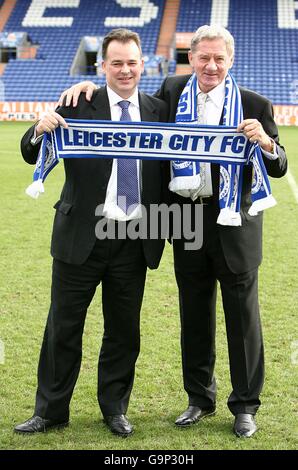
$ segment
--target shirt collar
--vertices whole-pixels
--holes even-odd
[[[225,81],[224,79],[221,83],[210,91],[208,92],[208,96],[210,100],[211,100],[216,107],[220,108],[224,107],[223,106],[225,95]],[[201,92],[200,88],[199,90],[199,94]]]
[[[109,100],[110,106],[113,106],[119,103],[119,101],[123,101],[124,99],[116,93],[107,85],[107,92]],[[126,101],[128,101],[138,108],[139,108],[139,104],[138,89],[136,88],[134,92]]]

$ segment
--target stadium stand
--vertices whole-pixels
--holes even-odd
[[[298,104],[297,96],[295,99],[295,91],[296,87],[295,78],[298,78],[298,24],[293,28],[278,28],[278,5],[280,5],[279,17],[288,17],[289,13],[288,9],[290,2],[281,2],[269,0],[253,0],[240,2],[236,0],[229,0],[229,21],[227,27],[236,39],[235,61],[232,72],[240,85],[251,88],[268,97],[275,104]],[[180,32],[195,31],[199,25],[210,23],[212,1],[207,0],[183,0],[182,2],[176,30]],[[298,16],[298,11],[296,11],[296,19]]]
[[[4,83],[6,101],[55,101],[63,89],[89,77],[82,75],[70,76],[70,69],[83,36],[104,36],[112,27],[123,26],[136,30],[141,36],[144,54],[150,58],[156,53],[162,17],[166,0],[153,0],[145,2],[146,8],[137,8],[140,2],[136,0],[63,0],[64,5],[68,4],[70,8],[48,8],[42,13],[40,9],[41,0],[19,0],[4,28],[6,32],[27,32],[31,41],[37,48],[36,58],[27,59],[17,58],[10,59],[4,70],[1,78]],[[176,28],[176,32],[194,32],[200,25],[210,23],[215,2],[217,18],[225,18],[224,8],[228,5],[228,21],[226,25],[236,38],[236,51],[235,64],[232,71],[240,85],[253,89],[265,95],[275,104],[298,104],[298,11],[294,1],[282,0],[254,0],[240,2],[236,0],[217,2],[210,0],[181,0]],[[148,93],[154,92],[160,85],[163,76],[159,75],[149,75],[142,77],[141,88]],[[169,60],[168,65],[168,73],[175,73],[176,60]],[[100,84],[104,83],[104,78],[94,75],[90,78]],[[52,0],[52,4],[59,5],[59,0]],[[31,5],[30,17],[27,10]]]
[[[160,28],[160,24],[163,11],[164,0],[152,0],[142,14],[141,20],[138,19],[140,8],[123,8],[114,0],[109,1],[81,0],[76,2],[70,0],[69,5],[76,3],[78,8],[52,8],[45,10],[41,20],[38,8],[33,11],[30,18],[26,17],[27,10],[32,4],[31,0],[23,0],[18,2],[9,20],[5,26],[4,31],[26,31],[31,39],[32,43],[38,46],[36,58],[32,60],[26,60],[18,59],[9,61],[2,78],[5,84],[5,98],[9,101],[55,101],[63,89],[81,80],[89,78],[84,75],[69,76],[69,72],[82,37],[86,35],[103,36],[112,28],[119,26],[128,27],[138,32],[141,36],[144,54],[151,54],[155,52]],[[143,90],[152,93],[157,89],[162,80],[162,76],[150,77],[144,76],[141,85]],[[104,83],[104,77],[91,76],[91,78],[99,84]],[[74,18],[70,27],[69,23],[69,17]],[[62,18],[58,24],[56,17]],[[43,24],[43,26],[33,26],[33,24]],[[140,3],[131,1],[131,5]],[[118,19],[113,21],[113,17]],[[136,26],[139,22],[140,26]]]

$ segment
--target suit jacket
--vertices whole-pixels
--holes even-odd
[[[248,214],[248,210],[251,204],[251,192],[252,170],[251,165],[244,168],[241,204],[242,227],[234,227],[217,225],[218,230],[222,247],[226,261],[231,271],[235,273],[246,272],[255,268],[260,265],[262,257],[262,225],[263,217],[262,213],[253,217]],[[279,143],[278,130],[274,121],[272,104],[268,99],[250,90],[246,89],[240,87],[244,117],[244,119],[254,118],[259,120],[262,124],[265,131],[276,142],[278,157],[276,160],[271,160],[264,156],[264,162],[269,176],[276,177],[281,177],[286,173],[287,167],[287,161],[284,149]],[[169,110],[169,122],[175,122],[177,106],[180,96],[190,76],[190,75],[168,77],[165,79],[160,89],[155,96],[163,100],[168,104]],[[219,165],[212,165],[212,180],[214,197],[218,200],[219,186]],[[190,199],[184,198],[172,193],[172,201],[180,203],[190,203]]]
[[[56,210],[52,234],[51,253],[54,258],[73,264],[82,264],[88,257],[96,241],[95,228],[98,219],[95,215],[95,210],[98,205],[104,203],[108,184],[112,168],[112,159],[68,159],[64,159],[65,181],[60,198],[54,206]],[[91,102],[86,101],[85,94],[81,94],[77,108],[61,107],[56,111],[65,118],[84,119],[111,120],[110,107],[106,87],[95,91]],[[163,164],[158,161],[144,160],[142,164],[141,179],[141,202],[147,209],[151,203],[160,204],[162,200],[163,190]],[[139,93],[141,120],[154,122],[163,121],[167,122],[167,105],[156,98]],[[143,249],[147,266],[153,269],[157,268],[161,257],[164,245],[164,240],[143,240]],[[33,146],[30,141],[34,133],[34,125],[24,135],[21,142],[21,152],[26,162],[34,164],[37,158],[40,145]]]

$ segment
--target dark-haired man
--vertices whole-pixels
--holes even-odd
[[[82,352],[82,337],[86,313],[98,285],[102,282],[102,301],[104,321],[104,331],[98,366],[98,400],[105,422],[113,433],[125,437],[132,433],[133,428],[125,416],[127,410],[134,379],[135,366],[140,347],[140,313],[147,267],[154,269],[158,267],[164,245],[164,240],[118,239],[97,239],[95,231],[96,222],[95,211],[98,204],[104,204],[104,216],[121,224],[142,217],[142,209],[161,202],[162,194],[162,164],[158,161],[143,161],[128,159],[78,159],[64,160],[66,178],[59,201],[55,204],[56,212],[53,229],[51,251],[53,262],[51,304],[40,355],[38,371],[38,383],[34,417],[15,427],[15,431],[21,433],[44,432],[51,428],[65,426],[69,421],[69,405],[80,368]],[[36,162],[40,145],[38,141],[43,133],[52,131],[59,125],[68,127],[64,118],[123,121],[167,121],[167,107],[165,103],[138,91],[138,85],[144,66],[139,35],[123,28],[110,32],[104,39],[102,48],[103,66],[107,85],[96,92],[90,102],[82,95],[76,108],[62,106],[54,112],[47,113],[39,122],[28,130],[22,139],[21,148],[24,160],[32,165]],[[130,201],[129,207],[123,205],[123,197]]]

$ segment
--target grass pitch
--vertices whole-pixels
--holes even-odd
[[[254,438],[246,440],[237,439],[231,432],[233,420],[225,404],[230,391],[230,382],[226,338],[222,307],[219,299],[217,317],[217,357],[216,374],[218,385],[217,414],[186,430],[175,429],[173,422],[188,404],[182,383],[179,336],[179,318],[176,283],[174,279],[171,247],[167,246],[159,269],[148,273],[147,283],[141,318],[142,343],[128,415],[135,428],[135,435],[125,440],[112,436],[104,426],[96,399],[97,362],[103,328],[100,287],[90,307],[85,325],[82,367],[71,405],[71,425],[67,429],[31,436],[13,434],[14,425],[30,417],[33,413],[38,357],[49,305],[51,272],[51,259],[49,253],[51,230],[54,211],[51,206],[58,200],[64,177],[61,163],[47,179],[45,195],[35,201],[24,195],[24,189],[31,182],[33,167],[23,163],[18,142],[30,123],[1,123],[0,125],[0,180],[1,194],[0,263],[1,268],[0,287],[0,340],[5,353],[0,364],[0,449],[125,449],[194,450],[213,449],[296,449],[298,441],[297,377],[298,373],[298,335],[297,316],[298,294],[297,286],[298,206],[285,177],[279,180],[271,180],[273,192],[278,202],[276,207],[266,211],[264,229],[264,259],[260,272],[260,299],[266,358],[266,379],[262,396],[262,406],[257,416],[259,430]],[[280,128],[281,139],[287,150],[291,171],[298,183],[297,128]]]

